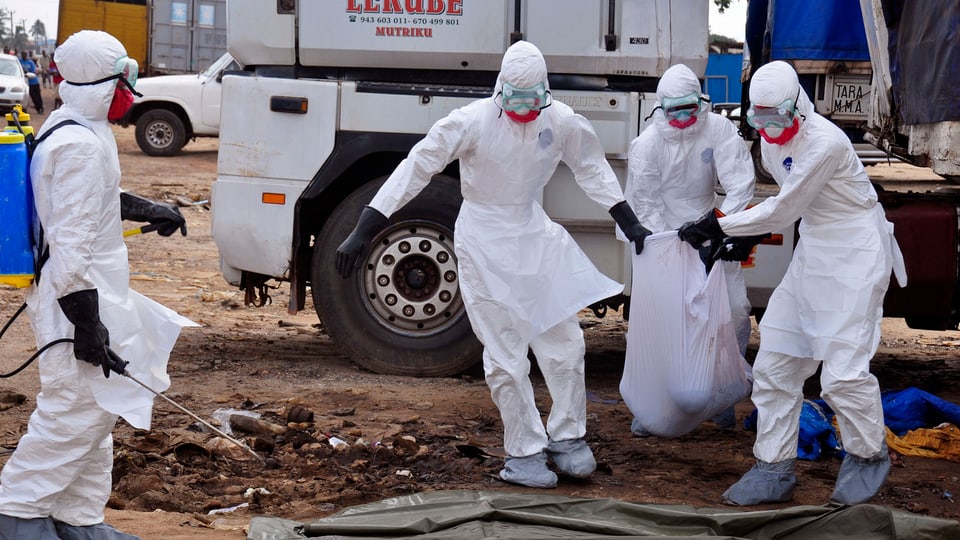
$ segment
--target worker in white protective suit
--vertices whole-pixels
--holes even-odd
[[[28,315],[39,349],[57,339],[72,338],[75,342],[52,345],[39,358],[41,392],[25,433],[0,474],[0,540],[39,540],[72,539],[108,540],[136,538],[104,524],[104,509],[112,488],[113,441],[111,433],[119,416],[136,428],[149,429],[154,395],[126,377],[111,374],[125,371],[159,391],[167,389],[166,360],[182,327],[193,323],[128,289],[129,269],[120,216],[151,222],[165,235],[186,231],[184,217],[170,207],[133,196],[121,197],[117,146],[108,120],[128,110],[138,69],[117,39],[102,31],[80,31],[63,42],[54,55],[65,81],[60,85],[64,104],[49,116],[37,136],[51,135],[37,147],[30,169],[37,216],[43,231],[42,246],[49,255],[27,294]],[[67,120],[76,124],[52,128]]]
[[[576,313],[583,307],[623,291],[623,286],[601,274],[563,228],[549,219],[536,199],[561,160],[571,169],[579,185],[594,200],[608,210],[639,254],[649,231],[640,224],[624,197],[591,124],[564,104],[551,99],[544,58],[535,45],[520,40],[505,51],[493,96],[464,106],[433,125],[424,139],[417,143],[363,211],[357,226],[338,249],[338,269],[346,278],[359,263],[361,255],[392,214],[405,205],[453,160],[459,160],[463,201],[455,225],[460,289],[472,327],[483,347],[483,360],[486,382],[501,413],[507,457],[500,475],[505,481],[540,488],[554,488],[558,477],[548,466],[548,457],[563,474],[584,479],[596,469],[595,459],[584,439],[586,428],[586,399],[584,377],[585,344]],[[534,352],[553,402],[545,428],[537,409],[529,373],[528,348]]]
[[[845,505],[865,502],[875,495],[886,479],[889,465],[879,384],[868,368],[879,344],[883,302],[892,269],[902,287],[907,285],[902,256],[875,192],[849,139],[837,126],[815,112],[792,67],[779,60],[760,67],[753,77],[749,93],[751,106],[746,118],[762,137],[762,160],[780,187],[780,193],[743,212],[718,218],[711,214],[680,228],[680,236],[695,246],[724,237],[754,235],[790,227],[800,218],[799,241],[785,277],[772,295],[760,325],[761,342],[753,368],[755,378],[752,399],[758,410],[758,428],[754,451],[757,463],[722,495],[725,503],[747,505],[791,500],[796,483],[795,466],[804,381],[821,367],[821,395],[836,414],[845,454],[831,500]]]
[[[653,123],[644,129],[631,143],[628,158],[628,173],[625,195],[640,220],[654,233],[677,229],[683,224],[697,219],[715,208],[727,215],[742,211],[752,199],[755,182],[754,168],[748,149],[731,121],[708,110],[709,104],[701,94],[699,81],[693,71],[685,65],[676,64],[665,71],[657,86],[658,101],[653,114]],[[744,250],[732,251],[724,250],[716,254],[708,249],[702,254],[707,265],[713,265],[713,257],[728,259],[723,263],[731,312],[741,356],[745,355],[751,332],[750,308],[740,264]],[[732,405],[713,419],[721,428],[734,428],[735,412]],[[632,420],[631,431],[642,438],[650,435],[636,417]],[[718,181],[726,194],[721,204],[716,191]]]

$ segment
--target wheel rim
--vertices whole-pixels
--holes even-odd
[[[465,313],[458,283],[458,273],[451,232],[434,223],[418,221],[401,223],[383,232],[373,245],[364,265],[361,280],[366,307],[378,322],[393,332],[410,337],[423,337],[443,332],[456,323]]]
[[[162,122],[152,122],[145,128],[145,138],[154,148],[164,148],[169,146],[173,139],[173,130],[169,124]]]

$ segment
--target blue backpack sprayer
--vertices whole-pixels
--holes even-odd
[[[29,116],[21,112],[20,107],[16,106],[12,112],[6,115],[9,122],[19,122],[23,129],[22,133],[16,126],[0,131],[0,215],[0,223],[4,224],[0,232],[0,282],[19,288],[28,287],[32,282],[36,271],[35,262],[38,258],[34,252],[33,222],[34,216],[32,190],[29,178],[28,161],[28,154],[26,142],[28,136],[32,139],[33,131],[29,124]]]

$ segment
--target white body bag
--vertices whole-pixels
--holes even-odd
[[[718,261],[707,275],[696,249],[680,239],[674,230],[648,236],[642,255],[633,254],[633,282],[624,371],[620,385],[621,395],[631,411],[647,431],[658,436],[675,437],[691,432],[697,425],[747,397],[751,390],[750,366],[740,353],[731,317],[723,267]]]

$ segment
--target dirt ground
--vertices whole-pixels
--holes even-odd
[[[162,238],[154,234],[128,237],[133,288],[201,324],[184,330],[168,363],[172,384],[166,395],[210,422],[217,410],[232,409],[260,413],[264,419],[284,427],[282,435],[236,432],[267,458],[265,463],[249,460],[196,429],[197,422],[161,400],[156,401],[153,431],[140,433],[121,421],[115,431],[114,489],[107,512],[107,522],[145,539],[243,539],[250,517],[259,513],[303,521],[324,516],[350,506],[414,492],[454,489],[526,491],[498,480],[501,423],[479,370],[453,378],[419,379],[373,374],[356,367],[331,344],[311,308],[292,317],[286,310],[288,295],[284,285],[270,292],[273,302],[261,308],[244,306],[243,293],[228,286],[219,275],[217,251],[210,234],[209,191],[216,177],[217,139],[202,139],[188,144],[180,157],[150,158],[139,152],[132,129],[116,128],[125,188],[148,197],[199,204],[181,207],[189,226],[189,236]],[[752,465],[753,434],[742,423],[754,408],[748,398],[737,405],[738,427],[730,432],[707,422],[685,436],[673,439],[632,437],[629,428],[631,415],[617,392],[623,364],[625,323],[618,312],[599,320],[585,310],[582,321],[587,339],[588,441],[597,456],[598,470],[588,482],[562,479],[554,494],[707,507],[721,506],[720,494]],[[960,404],[960,332],[910,331],[901,320],[886,319],[882,344],[872,368],[886,391],[914,386]],[[960,462],[897,455],[887,483],[873,503],[931,516],[960,520]],[[26,400],[0,412],[0,465],[4,464],[25,428],[39,388],[36,364],[15,377],[0,380],[0,392],[21,394]],[[799,462],[795,505],[827,504],[841,460],[835,457]],[[12,371],[36,349],[26,320],[18,320],[0,342],[0,373]],[[928,174],[905,166],[872,166],[869,173],[910,181]],[[23,291],[0,288],[0,321],[6,321],[23,301]],[[541,411],[548,410],[549,398],[537,372],[533,375]],[[292,410],[313,412],[313,422],[287,424]],[[809,397],[817,398],[816,380],[808,384]],[[755,355],[758,337],[755,330],[748,357]],[[53,96],[46,90],[49,112]]]

